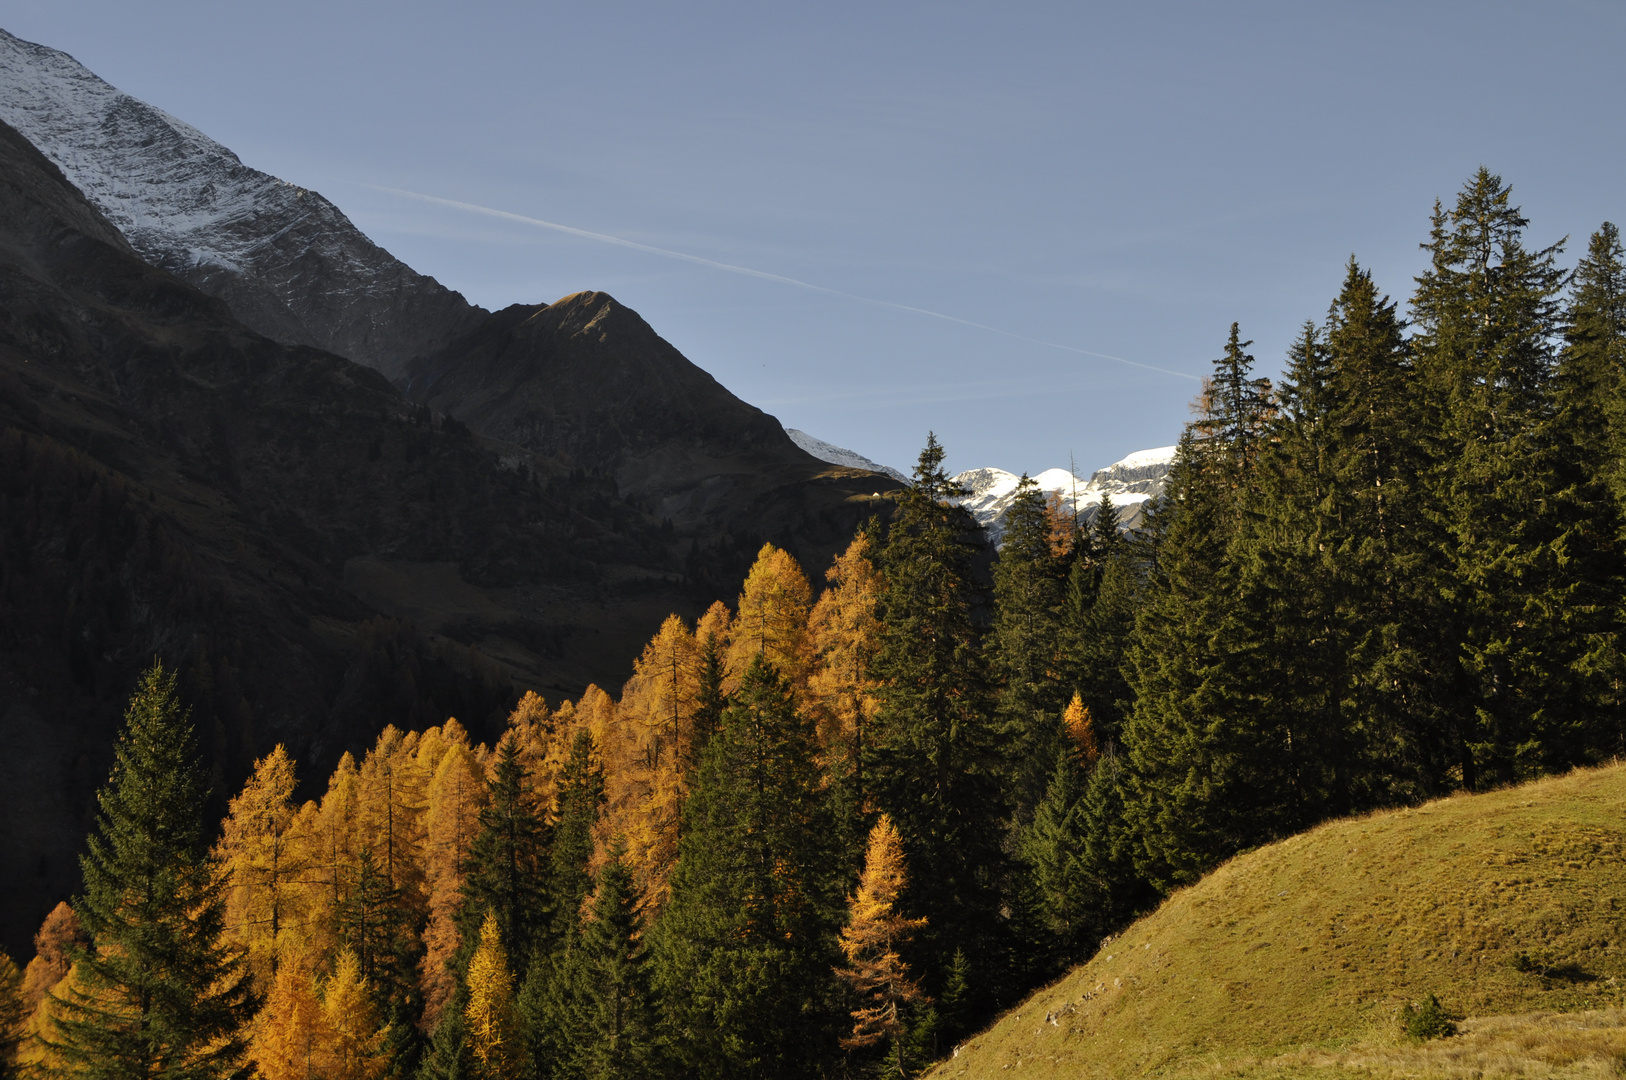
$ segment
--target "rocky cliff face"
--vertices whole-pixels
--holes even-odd
[[[26,42],[0,30],[0,116],[52,160],[146,260],[226,302],[240,322],[277,340],[320,348],[398,377],[411,362],[475,328],[485,313],[433,279],[417,273],[372,242],[323,196],[244,165],[232,152],[185,123],[110,86],[64,52]]]

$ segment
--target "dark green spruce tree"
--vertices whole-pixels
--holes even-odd
[[[1120,536],[1118,512],[1109,496],[1103,496],[1086,538],[1088,542],[1076,551],[1068,576],[1063,606],[1064,663],[1071,691],[1078,694],[1089,709],[1097,739],[1104,749],[1117,744],[1132,696],[1123,670],[1143,586],[1145,563],[1144,546]]]
[[[838,877],[831,869],[832,823],[818,769],[813,723],[799,710],[791,687],[764,657],[752,661],[708,745],[683,812],[683,826],[669,904],[652,931],[656,993],[661,1000],[675,1068],[681,1075],[703,1075],[720,1079],[819,1076],[832,1065],[841,1015],[833,972],[840,962],[834,935],[842,911]]]
[[[1327,496],[1310,515],[1317,533],[1315,560],[1324,584],[1318,595],[1335,605],[1343,659],[1341,726],[1348,756],[1342,764],[1341,788],[1352,808],[1417,800],[1450,789],[1453,764],[1450,702],[1463,693],[1453,640],[1457,614],[1451,603],[1446,539],[1429,507],[1424,481],[1430,468],[1431,414],[1395,304],[1379,292],[1370,274],[1352,260],[1322,332],[1327,360],[1318,455],[1321,481]]]
[[[99,791],[96,827],[81,862],[85,890],[73,907],[92,945],[75,956],[75,976],[61,992],[49,1046],[66,1076],[115,1080],[239,1076],[247,1066],[245,1034],[257,1006],[240,952],[229,946],[224,933],[224,898],[204,852],[203,819],[206,787],[197,758],[192,727],[178,700],[174,675],[156,663],[142,675],[127,710],[108,784]]]
[[[594,831],[605,797],[604,773],[591,734],[584,730],[575,735],[560,781],[549,861],[551,868],[549,884],[552,891],[551,905],[554,918],[553,940],[564,941],[574,933],[581,905],[594,885],[588,869],[595,848]]]
[[[1607,222],[1591,237],[1587,253],[1575,271],[1569,303],[1565,314],[1564,341],[1558,369],[1559,415],[1564,482],[1575,487],[1577,506],[1590,510],[1589,517],[1574,524],[1585,532],[1586,547],[1600,549],[1599,570],[1607,577],[1598,583],[1614,616],[1607,637],[1618,640],[1625,613],[1626,585],[1621,579],[1620,554],[1626,539],[1626,256],[1617,226]],[[1604,718],[1594,735],[1596,755],[1626,754],[1626,676],[1610,650],[1610,642],[1601,640],[1591,654],[1602,664],[1595,674],[1598,684],[1596,706]]]
[[[1021,837],[1020,856],[1028,874],[1034,896],[1036,913],[1045,935],[1039,966],[1047,976],[1062,968],[1077,957],[1093,929],[1096,904],[1085,875],[1082,859],[1084,840],[1083,803],[1087,782],[1085,765],[1070,748],[1058,748],[1053,757],[1054,767],[1043,797]]]
[[[462,940],[459,959],[463,965],[471,955],[487,912],[495,915],[515,978],[522,981],[533,959],[548,952],[554,915],[550,908],[550,831],[522,763],[514,737],[510,733],[500,741],[489,787],[489,801],[479,814],[480,827],[467,858],[458,924]]]
[[[1471,790],[1592,759],[1608,725],[1595,706],[1608,689],[1600,685],[1615,648],[1604,561],[1610,556],[1589,520],[1596,510],[1564,470],[1563,436],[1557,429],[1555,373],[1562,320],[1560,298],[1567,275],[1555,264],[1562,243],[1533,251],[1523,245],[1524,219],[1501,179],[1482,167],[1463,189],[1450,213],[1437,206],[1428,243],[1431,265],[1418,279],[1413,305],[1417,366],[1438,420],[1438,443],[1429,480],[1429,501],[1447,535],[1453,600],[1460,617],[1457,646],[1466,689],[1452,718],[1461,784]]]
[[[1067,688],[1061,677],[1062,564],[1050,552],[1050,527],[1043,495],[1034,480],[1023,474],[1006,514],[1004,531],[994,571],[994,616],[986,642],[990,669],[1000,688],[997,708],[1014,791],[1016,820],[1027,822],[1042,796],[1061,740],[1061,718]]]
[[[624,846],[616,842],[599,873],[591,909],[562,965],[555,1021],[561,1049],[554,1075],[562,1080],[636,1080],[654,1073],[658,1019],[652,997],[651,978],[641,919],[637,909],[638,895],[631,872],[623,860]]]
[[[911,917],[927,917],[906,958],[934,997],[943,985],[944,967],[955,948],[963,948],[985,987],[1004,985],[998,957],[1006,948],[999,914],[1005,873],[1004,828],[1008,802],[1003,759],[975,616],[984,594],[972,567],[981,533],[967,511],[950,501],[965,493],[943,470],[943,447],[930,435],[890,527],[880,563],[887,585],[880,602],[881,643],[873,671],[879,681],[879,704],[865,770],[880,808],[889,814],[902,836],[911,873],[902,904]]]
[[[698,769],[708,742],[720,725],[728,700],[723,688],[726,675],[723,645],[714,634],[709,634],[700,644],[699,673],[699,687],[691,720],[691,734],[683,766],[686,780],[692,783],[693,775]]]
[[[1594,474],[1612,490],[1617,505],[1626,505],[1626,475],[1623,471],[1626,432],[1622,379],[1626,372],[1626,252],[1622,248],[1619,229],[1608,221],[1590,239],[1587,253],[1577,266],[1564,319],[1563,340],[1557,376],[1560,427],[1578,463],[1591,462]]]
[[[1268,836],[1298,831],[1312,821],[1348,808],[1347,743],[1343,711],[1347,636],[1340,603],[1341,492],[1332,475],[1328,417],[1332,407],[1331,360],[1319,328],[1308,323],[1290,349],[1288,372],[1280,387],[1252,483],[1229,554],[1237,592],[1235,640],[1253,643],[1250,664],[1230,674],[1252,713],[1252,725],[1267,740],[1258,750],[1275,758],[1278,785],[1253,808]]]
[[[1283,830],[1281,734],[1256,706],[1250,672],[1263,662],[1264,646],[1241,610],[1238,567],[1231,551],[1256,490],[1258,458],[1271,405],[1269,382],[1252,376],[1253,360],[1233,323],[1228,343],[1204,394],[1202,414],[1183,436],[1163,495],[1147,518],[1142,537],[1155,553],[1128,658],[1134,705],[1123,730],[1126,812],[1139,840],[1139,873],[1163,890],[1192,881],[1218,861]]]

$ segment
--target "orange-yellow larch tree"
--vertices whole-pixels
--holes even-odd
[[[469,1048],[485,1076],[490,1078],[509,1077],[516,1053],[513,1011],[514,981],[500,937],[496,916],[488,911],[480,932],[480,941],[470,962],[467,979],[468,1002],[464,1011]]]
[[[799,692],[804,690],[809,666],[807,624],[812,588],[797,561],[785,551],[765,543],[745,581],[730,635],[727,664],[731,678],[737,683],[756,656],[761,655]]]
[[[1080,694],[1075,692],[1063,715],[1064,728],[1074,752],[1086,770],[1098,760],[1100,751],[1090,711],[1084,703]]]
[[[1054,558],[1065,559],[1073,553],[1082,535],[1082,527],[1072,507],[1073,493],[1063,493],[1057,489],[1048,493],[1044,510],[1049,549]]]
[[[846,758],[855,770],[861,767],[866,725],[878,708],[870,667],[880,647],[881,623],[876,609],[885,583],[872,560],[872,546],[866,534],[860,532],[827,571],[828,587],[813,607],[809,620],[809,636],[815,663],[808,684],[808,702],[819,721],[821,741],[827,759]]]
[[[295,763],[281,744],[258,762],[240,794],[231,800],[214,858],[226,884],[226,917],[228,930],[246,949],[251,973],[261,990],[269,988],[277,971],[279,953],[290,934],[302,938],[308,913],[307,845],[300,843],[295,827],[299,819],[293,797],[296,784]]]
[[[424,892],[422,874],[423,814],[428,778],[418,769],[415,752],[421,736],[417,733],[403,733],[392,725],[386,727],[362,763],[358,775],[358,821],[361,845],[371,850],[390,888],[397,892],[405,909],[421,910]]]
[[[87,947],[90,943],[81,928],[77,915],[67,901],[62,901],[49,913],[34,937],[35,955],[25,968],[22,989],[25,1004],[30,1011],[37,1009],[46,994],[68,974],[75,948]]]
[[[324,1068],[320,1074],[326,1080],[377,1080],[384,1075],[388,1062],[385,1044],[388,1038],[388,1026],[382,1023],[368,982],[362,975],[359,961],[352,950],[342,948],[335,962],[333,974],[323,984],[322,1016],[325,1042]]]
[[[314,895],[311,943],[317,955],[328,955],[337,950],[342,937],[341,926],[342,913],[351,896],[358,874],[362,842],[358,824],[359,778],[357,766],[351,754],[347,752],[341,756],[315,815],[311,839],[314,856],[312,878]]]
[[[559,732],[560,723],[567,719],[548,707],[543,698],[531,691],[526,691],[507,718],[507,731],[514,739],[520,762],[531,782],[533,791],[542,806],[552,805],[562,761],[568,754],[568,738],[561,740]]]
[[[634,675],[625,686],[618,710],[623,737],[636,745],[637,753],[626,756],[633,773],[616,778],[612,786],[613,832],[622,836],[627,844],[626,861],[648,898],[658,906],[667,892],[667,879],[677,854],[677,842],[683,797],[683,770],[699,688],[697,641],[679,616],[668,616],[635,664]]]
[[[898,1076],[906,1075],[903,1055],[904,1007],[926,999],[918,981],[911,978],[898,950],[927,920],[906,918],[896,910],[897,899],[908,881],[901,838],[886,814],[881,816],[869,834],[865,867],[856,893],[849,899],[849,922],[841,933],[840,946],[849,966],[837,972],[864,1004],[851,1012],[855,1024],[850,1035],[840,1040],[843,1047],[862,1048],[890,1039]]]
[[[284,959],[279,966],[264,1005],[257,1016],[250,1043],[250,1054],[263,1080],[307,1080],[322,1075],[326,1064],[329,1038],[313,975],[303,957]]]
[[[421,988],[424,996],[424,1030],[433,1030],[455,991],[455,975],[446,965],[460,943],[455,921],[463,885],[463,866],[479,829],[479,813],[488,800],[487,776],[465,736],[451,744],[441,758],[428,790],[425,857],[429,912],[424,937],[425,953],[421,962]]]

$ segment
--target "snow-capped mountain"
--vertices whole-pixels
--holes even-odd
[[[833,464],[870,471],[886,475],[901,483],[908,483],[908,477],[900,471],[889,466],[881,465],[853,451],[825,442],[801,430],[786,428],[786,433],[797,446],[815,458]]]
[[[1085,521],[1093,521],[1104,496],[1110,496],[1121,529],[1133,529],[1141,523],[1147,503],[1161,493],[1175,456],[1176,446],[1139,451],[1093,473],[1087,481],[1064,469],[1048,469],[1032,477],[1044,493],[1059,493],[1064,506],[1069,506]],[[1020,477],[1000,468],[981,468],[959,473],[954,479],[971,490],[962,502],[997,544],[1002,534],[1004,517],[1013,500]]]
[[[125,236],[142,257],[226,302],[241,322],[280,341],[317,346],[398,377],[415,356],[427,355],[474,328],[484,313],[431,278],[417,273],[368,239],[333,204],[320,195],[244,165],[234,153],[191,126],[114,88],[62,51],[26,42],[0,29],[0,117],[43,152]]]

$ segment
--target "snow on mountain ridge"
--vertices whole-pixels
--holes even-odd
[[[1169,446],[1135,452],[1093,473],[1086,482],[1066,469],[1048,469],[1033,477],[1044,493],[1059,493],[1063,504],[1085,521],[1093,521],[1105,496],[1110,496],[1121,529],[1128,530],[1140,526],[1147,504],[1162,492],[1177,447]],[[990,467],[964,471],[953,478],[971,490],[961,501],[997,545],[1002,535],[1004,517],[1014,499],[1020,477],[1004,470]]]
[[[908,484],[908,477],[897,469],[879,464],[853,451],[826,442],[797,429],[785,428],[786,433],[797,446],[815,458],[829,463],[883,474],[901,483]]]
[[[225,301],[245,324],[279,340],[320,347],[397,376],[411,360],[472,329],[480,311],[432,279],[416,273],[364,236],[339,209],[321,195],[244,165],[237,155],[190,125],[109,85],[63,51],[27,42],[0,29],[0,116],[48,157],[125,236],[142,257]]]

